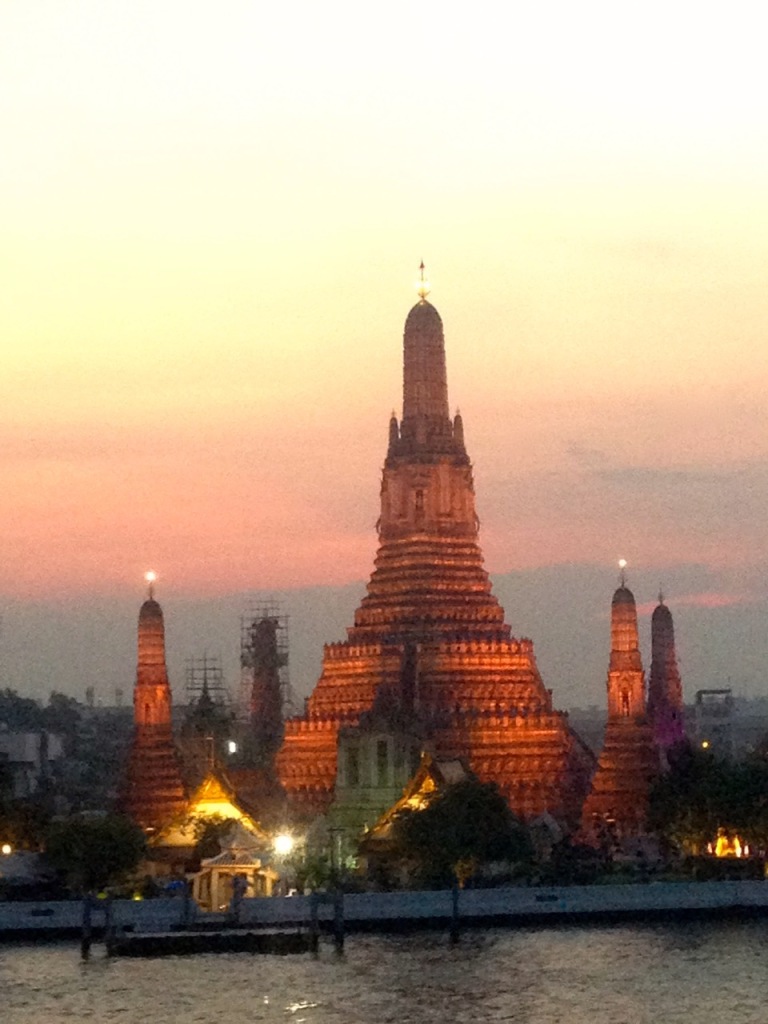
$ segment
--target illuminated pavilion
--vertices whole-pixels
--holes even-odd
[[[233,881],[239,876],[244,883],[243,894],[250,896],[269,896],[278,877],[273,867],[273,842],[253,812],[236,793],[225,775],[213,766],[186,803],[182,812],[166,822],[149,840],[150,854],[145,868],[153,875],[169,874],[180,875],[194,871],[194,898],[204,909],[217,909],[228,904],[233,892]],[[226,823],[227,827],[218,839],[220,849],[218,853],[196,864],[198,845],[206,825],[221,826]]]
[[[461,759],[482,781],[496,781],[516,813],[527,820],[548,811],[564,820],[577,821],[594,764],[592,755],[569,727],[566,716],[556,710],[538,672],[531,640],[514,638],[490,584],[479,545],[472,468],[465,444],[462,417],[449,415],[443,325],[436,308],[428,302],[422,267],[420,299],[406,317],[403,345],[403,408],[400,422],[393,413],[381,486],[381,512],[378,524],[379,545],[372,574],[345,641],[326,645],[321,675],[301,717],[286,721],[284,742],[277,759],[278,776],[293,807],[308,815],[324,813],[333,799],[337,773],[337,741],[340,730],[354,727],[382,696],[418,727],[438,761]],[[398,755],[396,738],[382,735],[376,756],[378,771],[385,774]]]

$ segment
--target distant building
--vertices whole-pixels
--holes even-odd
[[[731,689],[703,689],[696,692],[694,708],[694,722],[696,743],[699,748],[708,750],[718,757],[731,758],[734,752],[733,722],[734,710],[734,703]]]
[[[33,796],[39,787],[42,780],[49,775],[52,764],[63,757],[63,743],[60,736],[43,731],[12,732],[0,724],[0,765],[9,774],[11,795],[15,798],[22,799]]]

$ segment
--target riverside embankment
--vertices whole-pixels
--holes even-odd
[[[608,920],[646,920],[666,918],[768,914],[768,883],[760,881],[665,883],[554,887],[512,887],[462,890],[458,895],[456,913],[452,891],[345,894],[343,898],[343,923],[347,931],[385,931],[448,926],[458,918],[463,926],[534,924]],[[313,896],[297,896],[288,898],[244,899],[234,913],[211,914],[200,911],[193,902],[179,898],[140,901],[118,900],[96,902],[91,918],[95,934],[109,926],[131,932],[167,932],[187,927],[310,928]],[[83,903],[76,900],[57,902],[0,902],[0,941],[77,936],[82,932]],[[335,911],[333,901],[320,898],[316,912],[321,929],[331,930]]]

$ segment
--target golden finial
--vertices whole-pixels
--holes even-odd
[[[664,596],[662,586],[660,583],[658,598],[659,604],[664,604]]]
[[[625,572],[627,564],[626,558],[620,558],[618,563],[620,570],[620,586],[625,588],[626,582],[626,576]]]
[[[148,595],[150,600],[154,600],[154,584],[157,579],[157,574],[153,571],[149,571],[145,573],[144,578],[148,585]]]
[[[425,301],[427,296],[431,290],[429,282],[425,276],[425,266],[422,259],[419,269],[420,273],[420,278],[417,284],[417,292],[422,301]]]

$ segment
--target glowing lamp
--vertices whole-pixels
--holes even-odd
[[[284,857],[288,855],[292,852],[294,845],[294,840],[289,834],[280,834],[275,837],[274,842],[274,849],[278,856]]]
[[[710,744],[708,740],[703,740],[701,744],[702,749],[707,750],[705,749],[709,749]]]
[[[738,835],[732,836],[726,834],[724,830],[720,829],[714,846],[714,852],[716,857],[721,858],[727,857],[740,858],[748,856],[749,849],[747,845],[743,843]]]
[[[235,754],[238,748],[237,746],[237,742],[233,740],[229,740],[227,744],[228,754]]]
[[[7,843],[3,843],[0,847],[0,853],[6,856],[12,854],[12,848],[11,844]]]

